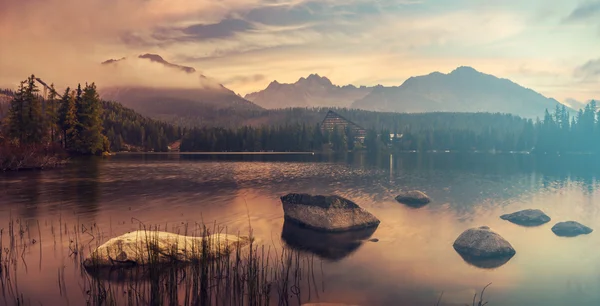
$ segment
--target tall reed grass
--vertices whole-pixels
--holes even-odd
[[[202,224],[185,224],[168,228],[164,226],[147,226],[138,221],[138,227],[146,236],[148,262],[138,265],[109,267],[97,265],[84,265],[85,261],[94,250],[112,236],[113,229],[109,229],[110,236],[96,225],[68,224],[59,218],[59,224],[47,224],[51,236],[42,240],[40,225],[37,221],[37,234],[30,231],[31,221],[11,218],[8,225],[0,230],[0,282],[2,297],[0,305],[46,305],[42,303],[34,303],[20,290],[18,277],[34,263],[26,261],[36,244],[39,248],[40,270],[43,263],[42,244],[51,244],[55,252],[62,251],[66,264],[58,268],[56,275],[56,290],[65,300],[64,305],[69,305],[68,296],[78,295],[89,306],[130,305],[150,305],[189,306],[204,305],[227,306],[300,305],[319,298],[324,289],[324,284],[317,282],[318,274],[323,272],[322,263],[315,256],[282,246],[266,245],[256,240],[249,228],[249,246],[234,245],[232,249],[220,250],[221,242],[210,237],[221,237],[214,233],[226,233],[226,229],[215,225],[210,228]],[[176,253],[169,254],[151,246],[158,243],[159,232],[168,231],[173,233],[201,238],[199,244],[188,246],[193,252],[192,261],[182,261]],[[77,275],[67,274],[66,267],[78,271]],[[69,278],[77,278],[78,287],[73,287]],[[472,305],[484,306],[482,291],[479,302]],[[165,255],[173,260],[167,263],[159,257]],[[441,305],[441,295],[437,305]]]

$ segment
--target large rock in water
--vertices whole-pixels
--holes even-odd
[[[166,264],[180,262],[192,262],[200,259],[204,256],[215,258],[229,253],[239,247],[244,247],[250,244],[250,239],[246,237],[239,237],[234,235],[216,234],[204,237],[185,236],[167,232],[137,230],[111,239],[101,245],[89,255],[84,262],[85,268],[117,267],[154,264]]]
[[[573,237],[584,234],[590,234],[593,230],[586,226],[574,221],[567,221],[565,222],[560,222],[554,225],[551,230],[558,236],[565,237]]]
[[[519,225],[526,226],[538,226],[548,222],[552,219],[542,211],[538,209],[526,209],[509,214],[505,214],[499,217],[504,220],[506,220]]]
[[[498,234],[492,231],[486,225],[478,228],[472,228],[465,231],[457,238],[453,245],[454,249],[468,262],[476,266],[484,268],[495,268],[505,263],[517,253],[510,243]]]
[[[297,194],[293,193],[281,197],[284,213],[286,219],[307,227],[318,230],[335,232],[336,231],[356,230],[376,226],[381,222],[370,213],[353,202],[342,197],[334,195],[330,196],[302,194]]]
[[[399,202],[410,206],[419,207],[423,206],[431,202],[431,199],[424,193],[420,191],[416,190],[412,190],[412,191],[403,192],[396,196],[395,199]]]

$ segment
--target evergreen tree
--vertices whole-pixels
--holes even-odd
[[[104,141],[102,133],[101,106],[101,102],[94,83],[90,85],[86,85],[82,91],[80,86],[78,86],[75,99],[76,100],[77,130],[77,137],[75,141],[76,147],[72,148],[73,151],[82,154],[96,154],[102,152],[104,145]]]
[[[26,81],[22,82],[18,90],[10,104],[9,113],[8,133],[9,137],[17,140],[21,143],[41,143],[45,141],[46,131],[44,124],[44,120],[42,112],[42,105],[41,100],[38,94],[38,89],[35,83],[35,76],[31,75]]]
[[[10,103],[8,114],[8,120],[7,135],[11,138],[19,140],[20,143],[23,143],[26,137],[25,116],[25,80],[20,85]]]
[[[80,126],[77,115],[76,96],[76,92],[74,91],[68,92],[68,88],[63,97],[60,108],[59,113],[60,128],[63,133],[63,147],[68,151],[72,152],[76,151],[78,147],[79,133],[79,126]]]
[[[49,133],[50,137],[50,141],[54,143],[58,138],[58,105],[57,107],[58,102],[56,98],[56,92],[54,88],[54,84],[51,84],[49,96],[46,102],[45,111],[45,115],[46,129]]]

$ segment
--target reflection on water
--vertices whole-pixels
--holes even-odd
[[[282,240],[289,246],[297,250],[310,252],[324,259],[335,261],[340,260],[356,251],[362,245],[364,241],[370,238],[376,230],[377,226],[364,229],[337,233],[330,233],[306,228],[296,224],[292,221],[285,219],[281,235]]]
[[[26,250],[28,269],[19,270],[18,278],[19,288],[33,305],[80,305],[86,302],[78,288],[82,287],[79,270],[70,265],[69,246],[74,243],[64,229],[80,226],[100,228],[106,238],[139,228],[140,223],[158,225],[169,231],[178,231],[186,224],[203,223],[226,227],[229,233],[247,233],[250,225],[258,241],[274,249],[286,244],[324,258],[322,272],[317,281],[325,286],[314,301],[375,305],[434,305],[440,293],[444,290],[444,305],[465,305],[485,284],[494,283],[485,291],[491,305],[600,305],[600,236],[594,233],[574,238],[556,237],[549,229],[557,222],[574,219],[595,229],[600,228],[600,213],[597,176],[600,162],[594,157],[465,154],[404,154],[389,156],[354,154],[339,156],[317,155],[248,156],[142,155],[115,156],[109,159],[78,160],[66,168],[49,171],[0,174],[0,228],[5,228],[11,218],[19,218],[31,234],[30,246]],[[351,199],[382,220],[376,232],[335,236],[314,233],[285,222],[279,196],[292,192],[339,195]],[[517,252],[513,259],[494,269],[483,269],[466,263],[452,248],[452,243],[464,229],[487,225],[510,242]],[[527,208],[540,208],[552,218],[552,222],[533,228],[520,227],[500,219],[500,215]],[[393,198],[404,189],[419,189],[431,196],[433,202],[417,210],[399,204]],[[67,292],[57,291],[57,275],[61,276]],[[377,243],[362,242],[370,237],[379,238]],[[87,249],[95,244],[86,242]]]

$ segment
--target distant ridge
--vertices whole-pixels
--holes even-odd
[[[554,99],[546,97],[530,89],[521,86],[507,79],[502,79],[488,74],[482,73],[471,67],[461,66],[447,74],[435,72],[423,76],[411,77],[400,86],[394,87],[378,87],[361,99],[354,102],[351,107],[361,109],[377,111],[408,112],[478,112],[507,113],[529,118],[535,118],[543,115],[546,109],[553,109],[561,103]]]
[[[302,77],[294,83],[288,84],[282,84],[277,81],[273,81],[263,90],[245,95],[245,98],[265,108],[269,109],[295,107],[349,107],[354,101],[363,97],[373,89],[368,87],[356,87],[352,85],[340,86],[335,85],[326,77],[315,74],[311,74],[307,77]]]

